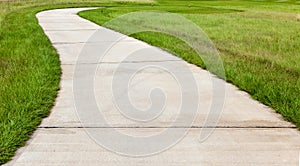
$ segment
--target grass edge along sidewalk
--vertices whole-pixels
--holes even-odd
[[[71,2],[58,2],[56,5],[54,2],[42,3],[38,5],[34,3],[29,5],[25,2],[18,1],[18,3],[10,2],[1,2],[1,7],[5,7],[6,3],[11,3],[10,10],[2,10],[1,16],[0,41],[0,119],[0,165],[5,163],[11,159],[18,148],[25,145],[25,143],[44,117],[47,117],[57,95],[61,73],[60,63],[58,55],[55,49],[39,25],[35,15],[41,11],[60,8],[77,7],[105,6],[118,5],[119,3],[104,1],[100,1],[96,4],[94,1],[82,3]]]
[[[247,92],[255,99],[271,107],[280,114],[287,120],[296,124],[299,129],[300,125],[300,78],[300,66],[296,59],[300,60],[299,54],[300,50],[300,40],[296,35],[300,36],[300,32],[297,29],[297,24],[300,31],[300,23],[296,21],[296,13],[283,13],[288,9],[286,6],[278,7],[278,3],[273,3],[277,5],[275,11],[269,11],[265,9],[264,3],[260,6],[258,5],[262,3],[256,3],[261,10],[254,10],[252,5],[243,7],[244,12],[227,12],[208,15],[192,15],[186,14],[184,16],[190,19],[204,29],[213,40],[220,51],[223,60],[226,73],[226,81],[232,83],[241,89]],[[205,68],[200,58],[183,42],[173,37],[162,34],[150,32],[145,32],[132,35],[132,36],[155,46],[161,47],[191,63],[195,64],[203,68]],[[79,15],[100,25],[113,18],[123,14],[137,10],[138,9],[129,7],[125,8],[112,7],[79,12]],[[138,10],[153,10],[166,9],[166,5],[171,8],[173,1],[157,1],[165,4],[157,7],[149,6],[142,7]],[[174,5],[180,15],[184,11],[188,11],[188,5],[180,4],[181,5]],[[289,60],[282,63],[271,60],[274,53],[274,58],[285,58]],[[122,33],[122,27],[107,27]],[[281,53],[288,52],[287,57],[280,57],[277,52]],[[209,5],[210,2],[201,2],[200,5]],[[182,10],[178,10],[178,6],[186,8]],[[289,68],[289,63],[293,64],[294,68]],[[232,18],[231,24],[226,23]],[[279,15],[275,17],[269,13]],[[265,58],[266,54],[271,57]],[[201,13],[206,13],[202,9]],[[280,29],[280,33],[275,31]],[[217,20],[221,23],[216,24]],[[269,32],[266,27],[270,28]],[[271,8],[271,4],[267,7]],[[291,12],[295,9],[291,8]],[[196,3],[191,6],[196,6]],[[171,11],[176,10],[168,9]],[[182,3],[186,2],[178,1]],[[241,23],[241,25],[235,25]],[[242,34],[244,32],[248,33]]]

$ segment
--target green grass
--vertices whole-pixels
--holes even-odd
[[[181,0],[175,1],[162,0],[152,3],[131,3],[94,0],[87,1],[81,0],[45,0],[33,1],[25,0],[23,1],[0,1],[0,109],[0,164],[7,162],[13,155],[17,148],[23,145],[43,118],[47,116],[54,102],[59,87],[60,69],[60,62],[56,52],[38,24],[35,15],[39,11],[56,8],[91,6],[105,6],[105,8],[80,13],[80,15],[101,25],[113,18],[132,11],[149,10],[158,10],[176,13],[189,19],[201,27],[215,43],[223,58],[227,81],[232,82],[240,88],[248,92],[256,99],[270,106],[283,115],[283,117],[300,127],[300,80],[300,21],[297,21],[296,15],[300,7],[298,1],[289,1],[282,3],[271,1],[185,1]],[[132,35],[153,45],[164,48],[190,62],[205,68],[203,62],[185,43],[173,37],[156,33],[151,32]],[[122,27],[109,27],[122,32]]]
[[[44,36],[43,32],[37,23],[32,12],[16,12],[5,17],[5,23],[1,26],[0,35],[1,36],[0,43],[0,99],[0,163],[6,162],[8,158],[12,156],[17,147],[24,144],[24,142],[40,122],[42,118],[48,115],[49,110],[53,104],[58,88],[60,73],[59,60],[55,51],[51,46],[49,41]]]
[[[76,6],[101,6],[122,5],[118,3],[108,3],[108,1],[88,2],[84,2],[79,1],[70,3],[65,1],[39,1],[39,3],[31,3],[28,1],[20,1],[16,2],[11,1],[7,2],[0,2],[0,18],[1,22],[0,35],[0,122],[0,165],[8,161],[14,154],[18,147],[23,146],[25,142],[40,123],[42,119],[48,115],[56,97],[61,73],[59,57],[55,50],[41,28],[38,24],[35,14],[40,11],[48,9],[69,7]]]
[[[79,15],[96,23],[102,25],[108,21],[116,17],[133,11],[156,10],[173,12],[185,17],[195,23],[204,30],[213,41],[220,52],[223,60],[227,81],[236,85],[241,89],[248,92],[255,99],[273,108],[287,120],[296,124],[299,129],[300,125],[300,22],[297,18],[297,12],[299,12],[300,6],[299,2],[293,1],[289,1],[282,3],[274,1],[209,1],[157,0],[158,4],[144,6],[112,7],[80,12]],[[193,63],[205,68],[204,64],[194,51],[183,42],[173,37],[153,32],[142,32],[144,33],[133,34],[132,36],[156,46],[161,47],[173,53],[191,63]],[[109,28],[126,33],[126,26],[109,26]]]

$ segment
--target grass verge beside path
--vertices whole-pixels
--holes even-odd
[[[299,129],[300,125],[300,22],[297,18],[297,13],[300,9],[300,4],[294,1],[279,2],[274,1],[183,1],[158,0],[156,5],[152,6],[143,6],[138,8],[133,6],[122,7],[112,7],[80,12],[79,15],[100,25],[118,16],[134,11],[153,10],[157,10],[173,12],[181,15],[191,20],[204,30],[213,41],[220,51],[226,73],[227,81],[236,85],[241,89],[248,92],[255,99],[273,108],[287,120],[296,124]],[[155,46],[161,47],[181,57],[187,61],[198,65],[205,68],[201,60],[186,44],[173,37],[161,34],[150,32],[145,32],[132,35],[134,37],[147,42]],[[121,33],[127,27],[109,27]]]
[[[0,160],[0,164],[8,160],[19,146],[23,145],[25,141],[40,122],[43,117],[47,116],[49,111],[53,104],[57,92],[60,75],[59,59],[56,51],[52,48],[51,44],[43,33],[42,29],[38,26],[33,12],[25,10],[7,15],[4,22],[1,27],[0,34],[0,86]]]
[[[100,6],[122,5],[124,3],[111,3],[107,1],[99,1],[83,2],[79,0],[70,2],[66,1],[52,1],[45,0],[33,2],[27,1],[11,1],[1,2],[0,21],[1,21],[0,36],[0,165],[8,161],[14,154],[18,147],[23,146],[25,142],[40,123],[42,119],[47,116],[54,103],[59,87],[59,83],[61,72],[59,58],[55,50],[39,25],[35,15],[40,11],[51,9],[73,7]]]

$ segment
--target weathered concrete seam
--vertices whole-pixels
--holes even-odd
[[[173,129],[180,128],[207,128],[232,129],[240,129],[238,128],[245,129],[269,129],[284,128],[288,128],[293,129],[297,127],[291,126],[190,126],[192,127],[186,126],[172,126],[168,127],[152,126],[144,126],[146,127],[139,126],[135,126],[129,127],[131,126],[126,127],[122,126],[112,127],[95,127],[89,126],[91,127],[73,126],[68,127],[66,126],[40,126],[37,128],[48,129],[56,129],[75,128],[82,128],[82,129],[86,128],[105,129],[120,129],[118,128],[125,129],[129,128],[127,129],[141,128],[145,129],[160,128],[164,129],[171,128],[175,128]]]

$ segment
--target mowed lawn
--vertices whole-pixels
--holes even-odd
[[[102,6],[106,8],[89,11],[81,12],[81,16],[101,25],[113,18],[134,11],[155,10],[176,13],[190,20],[202,28],[207,35],[211,38],[220,52],[226,73],[226,80],[236,85],[241,89],[247,91],[254,98],[271,107],[281,114],[285,119],[294,123],[300,128],[300,15],[300,3],[296,1],[231,1],[178,1],[164,0],[136,2],[92,0],[88,1],[76,0],[51,0],[25,1],[0,1],[0,164],[7,162],[13,155],[17,148],[23,145],[43,118],[47,116],[54,102],[59,87],[60,65],[58,55],[38,24],[35,15],[39,11],[56,8],[94,6]],[[161,47],[181,57],[187,61],[205,68],[203,63],[193,50],[180,40],[173,37],[157,33],[145,32],[132,35],[153,45]],[[123,32],[125,27],[108,27]]]
[[[101,25],[112,19],[129,12],[140,11],[164,11],[176,13],[190,20],[199,26],[211,39],[220,52],[226,73],[226,80],[236,85],[241,89],[248,92],[254,98],[278,111],[285,119],[294,123],[300,128],[300,19],[300,2],[292,1],[278,2],[280,1],[209,1],[157,0],[155,4],[138,6],[136,5],[128,5],[96,9],[97,10],[79,12],[79,15],[96,23]],[[197,54],[182,41],[170,36],[153,32],[142,32],[131,36],[145,41],[156,46],[161,47],[190,62],[205,68],[205,66]],[[120,32],[126,32],[127,26],[108,26]]]

